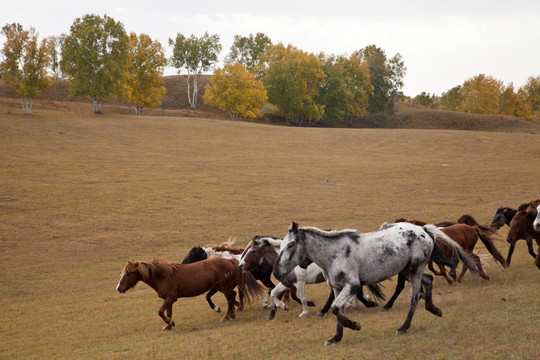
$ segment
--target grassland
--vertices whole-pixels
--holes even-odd
[[[388,129],[330,129],[292,128],[200,118],[117,115],[94,116],[83,104],[79,110],[54,103],[34,109],[33,116],[19,115],[18,103],[4,101],[0,105],[0,359],[85,358],[231,359],[262,358],[536,359],[540,353],[540,274],[522,241],[518,245],[510,268],[505,270],[491,260],[487,269],[490,281],[467,275],[462,285],[451,287],[439,276],[434,283],[434,302],[444,311],[441,319],[419,308],[407,335],[394,335],[408,312],[408,291],[399,298],[391,312],[361,308],[350,315],[364,326],[360,332],[346,330],[341,344],[326,349],[322,344],[335,330],[334,316],[297,318],[301,306],[293,304],[269,323],[259,301],[238,315],[234,321],[220,324],[221,315],[211,312],[203,298],[180,299],[173,307],[176,326],[171,332],[161,332],[162,320],[156,315],[161,302],[145,283],[122,296],[114,290],[127,258],[181,260],[192,246],[225,241],[231,236],[242,246],[255,234],[284,235],[291,221],[323,228],[354,228],[368,232],[401,216],[434,221],[453,220],[467,212],[483,223],[489,222],[497,206],[515,206],[538,197],[540,168],[540,134],[527,130],[516,133],[475,131]],[[308,286],[308,296],[321,307],[329,291],[326,284]],[[506,255],[506,228],[496,246]],[[387,295],[393,290],[394,281],[384,283]],[[222,306],[225,299],[218,294],[214,301]],[[487,253],[480,243],[477,251]]]

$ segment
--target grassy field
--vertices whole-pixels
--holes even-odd
[[[290,304],[290,311],[280,311],[270,323],[258,301],[228,323],[220,324],[221,315],[210,311],[203,297],[179,300],[172,309],[177,326],[170,332],[160,331],[163,324],[157,313],[161,301],[145,283],[120,296],[115,288],[126,259],[148,260],[156,257],[180,262],[192,246],[226,241],[230,236],[243,246],[255,234],[283,236],[291,222],[323,228],[354,228],[367,232],[378,228],[383,223],[403,216],[431,221],[454,220],[469,212],[481,223],[488,223],[498,206],[514,206],[538,198],[540,167],[540,133],[431,130],[322,129],[281,127],[210,119],[115,115],[94,116],[90,112],[64,110],[58,105],[36,108],[32,116],[19,115],[18,104],[5,102],[0,105],[0,358],[101,358],[216,359],[275,358],[524,359],[536,359],[540,353],[540,274],[522,241],[518,244],[510,269],[503,269],[491,259],[487,268],[490,281],[466,274],[463,284],[451,288],[440,276],[434,282],[434,303],[444,311],[441,319],[419,307],[407,335],[394,335],[408,313],[408,286],[391,311],[360,308],[349,313],[364,326],[359,333],[346,329],[343,340],[336,346],[325,348],[323,342],[335,332],[335,316],[298,318],[300,304]],[[308,295],[320,308],[329,294],[326,284],[308,286]],[[496,245],[505,255],[509,247],[504,241],[508,228],[502,228]],[[393,292],[394,281],[386,281],[385,294]],[[223,306],[226,300],[218,293],[214,301]],[[477,251],[488,253],[480,243]]]

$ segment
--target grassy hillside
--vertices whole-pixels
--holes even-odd
[[[162,321],[156,314],[162,302],[145,283],[122,295],[114,290],[127,258],[146,260],[156,257],[180,262],[192,246],[234,239],[242,246],[255,234],[283,236],[292,221],[323,228],[356,228],[363,232],[376,229],[383,223],[403,216],[431,221],[454,220],[466,213],[487,224],[498,206],[517,206],[538,197],[540,134],[471,131],[290,128],[211,119],[154,116],[94,115],[89,111],[74,112],[55,102],[39,107],[32,116],[23,116],[12,102],[0,103],[0,242],[2,246],[0,266],[0,358],[21,359],[65,358],[100,359],[150,358],[169,359],[261,358],[506,359],[535,359],[540,352],[537,333],[540,326],[540,274],[522,241],[518,245],[510,268],[504,269],[488,258],[489,281],[467,274],[462,285],[451,287],[439,276],[434,283],[434,303],[443,310],[443,318],[435,317],[419,306],[409,332],[401,337],[394,334],[408,312],[408,286],[390,312],[362,308],[348,312],[364,326],[359,333],[346,329],[342,343],[325,349],[323,342],[335,332],[335,316],[298,318],[301,306],[290,303],[290,311],[279,311],[274,321],[265,320],[267,314],[258,301],[228,323],[219,323],[222,315],[210,311],[203,297],[179,300],[172,309],[177,326],[170,332],[161,331]],[[320,307],[329,293],[326,283],[307,287],[308,296]],[[508,228],[502,228],[496,245],[505,255],[509,247],[504,240]],[[384,281],[385,293],[389,296],[396,282]],[[213,298],[219,306],[225,305],[222,294]],[[476,251],[488,253],[481,243]]]
[[[371,114],[367,118],[358,120],[354,124],[355,128],[395,128],[428,129],[475,130],[488,131],[525,132],[540,133],[540,121],[509,116],[471,114],[427,108],[405,103],[396,103],[394,115],[381,114]],[[204,105],[202,98],[204,91],[204,86],[209,83],[209,76],[201,76],[197,110],[191,110],[187,99],[186,80],[185,76],[164,76],[164,86],[168,89],[162,100],[163,106],[153,110],[143,109],[143,115],[156,115],[212,118],[216,119],[229,119],[228,115],[219,109]],[[52,109],[56,105],[63,110],[71,109],[75,111],[92,111],[92,108],[84,105],[90,102],[86,99],[80,98],[72,99],[68,98],[68,82],[57,82],[47,89],[36,103],[35,110],[45,107]],[[127,106],[119,102],[109,102],[104,105],[103,112],[115,114],[129,114],[134,112]],[[17,95],[14,90],[0,81],[0,99],[4,98],[0,113],[1,115],[3,107],[17,99]],[[284,124],[278,119],[265,119],[257,122],[268,122],[276,124]]]

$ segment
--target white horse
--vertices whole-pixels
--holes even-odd
[[[336,298],[331,310],[337,316],[337,327],[335,335],[326,341],[326,346],[339,342],[343,335],[343,326],[360,331],[360,324],[347,318],[344,313],[344,306],[348,299],[356,295],[364,285],[370,288],[380,282],[389,279],[399,273],[411,282],[411,306],[405,321],[396,333],[405,333],[410,326],[411,321],[420,298],[425,298],[425,309],[438,316],[442,316],[442,311],[432,304],[432,285],[433,277],[423,272],[432,252],[435,240],[439,240],[462,256],[466,256],[461,247],[433,225],[419,226],[407,223],[398,223],[389,226],[385,229],[367,233],[360,233],[355,230],[325,231],[311,227],[300,228],[294,221],[283,239],[280,253],[274,267],[274,275],[278,280],[283,278],[297,265],[304,265],[312,261],[321,267],[329,284],[334,290]]]

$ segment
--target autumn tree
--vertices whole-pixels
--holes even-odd
[[[241,63],[236,63],[231,65],[225,65],[223,69],[216,69],[213,75],[210,79],[210,85],[205,86],[205,93],[203,96],[204,103],[211,106],[217,107],[225,111],[235,120],[239,117],[257,118],[262,115],[260,109],[267,100],[266,92],[261,81],[255,79],[254,75],[246,70],[246,69]]]
[[[461,92],[463,99],[461,111],[472,113],[485,114],[497,114],[499,107],[499,94],[503,83],[490,75],[480,74],[465,81],[462,86]]]
[[[147,108],[152,109],[161,105],[161,100],[167,89],[163,85],[162,74],[167,64],[167,60],[162,45],[157,41],[153,41],[148,35],[131,33],[129,37],[129,55],[130,60],[128,82],[128,90],[126,94],[126,100],[130,103],[135,105],[136,115],[142,115],[142,108]]]
[[[88,14],[81,18],[77,18],[71,26],[70,32],[65,38],[62,50],[61,68],[71,82],[70,87],[70,95],[87,97],[93,100],[95,113],[100,114],[103,102],[116,96],[121,98],[125,97],[127,73],[129,61],[128,47],[129,43],[123,24],[106,15],[102,17]]]
[[[21,96],[22,107],[25,114],[31,114],[33,100],[40,95],[43,90],[50,86],[51,80],[47,73],[49,67],[51,62],[51,44],[46,38],[39,42],[38,35],[33,28],[25,30],[17,23],[3,25],[1,33],[5,36],[6,40],[2,49],[2,54],[4,59],[0,65],[0,71],[2,79],[7,83],[15,87],[16,92]]]
[[[61,68],[61,51],[66,35],[62,34],[58,36],[52,36],[48,38],[51,44],[51,67],[53,77],[55,81],[62,80],[64,77]]]
[[[319,89],[324,82],[325,75],[318,57],[304,52],[291,45],[285,47],[281,44],[268,46],[263,62],[267,65],[262,80],[267,91],[269,102],[277,106],[281,114],[285,118],[288,125],[311,125],[322,119],[324,112],[324,106],[317,102],[319,95]]]
[[[254,37],[252,33],[246,37],[238,35],[234,36],[233,44],[230,49],[230,53],[225,59],[226,64],[240,63],[250,72],[255,73],[260,61],[261,55],[265,52],[266,46],[271,45],[271,39],[262,33],[257,33]]]
[[[528,78],[527,83],[518,90],[518,94],[522,100],[527,109],[528,116],[534,116],[538,121],[538,112],[540,109],[540,76],[532,77],[532,76]]]
[[[499,114],[516,116],[523,117],[527,117],[527,110],[525,105],[519,96],[514,90],[514,86],[512,82],[507,86],[501,86],[501,90],[499,96],[499,107],[498,112]]]
[[[435,95],[436,94],[431,94],[427,93],[423,90],[421,93],[414,97],[413,102],[414,104],[422,106],[429,107],[434,105],[436,100]]]
[[[173,47],[173,53],[169,64],[178,69],[179,75],[183,68],[187,73],[187,93],[188,99],[191,109],[196,109],[199,88],[198,81],[199,77],[202,73],[210,70],[218,60],[218,56],[222,48],[218,34],[210,36],[206,31],[203,36],[199,38],[192,34],[190,38],[178,33],[175,39],[169,39],[169,46]]]
[[[368,64],[371,83],[373,87],[373,91],[370,95],[368,111],[372,113],[377,112],[392,112],[396,101],[403,96],[402,89],[404,85],[403,80],[406,72],[406,68],[399,52],[393,58],[388,59],[384,50],[373,45],[371,45],[355,52],[354,54],[362,59]]]
[[[326,56],[321,53],[320,57],[322,64],[322,68],[326,76],[324,83],[320,89],[320,103],[325,106],[324,117],[325,121],[333,123],[339,123],[351,126],[352,120],[366,114],[369,103],[369,96],[373,89],[371,84],[368,66],[360,57],[354,54],[348,58],[344,56]]]

